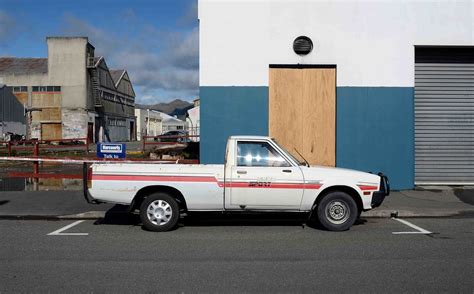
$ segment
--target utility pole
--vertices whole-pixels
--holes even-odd
[[[150,109],[147,109],[147,128],[146,132],[147,136],[149,135],[150,119]]]
[[[33,108],[35,107],[28,108],[25,103],[24,106],[24,114],[26,121],[26,126],[27,130],[26,131],[27,139],[31,139],[31,132],[32,116],[32,112],[37,111],[41,112],[42,110],[42,108]]]
[[[4,131],[4,120],[5,104],[5,98],[4,91],[1,91],[2,97],[1,95],[2,103],[1,113],[2,117],[1,122],[2,128],[1,137],[2,135],[2,140],[6,139],[4,137],[3,139]],[[0,87],[0,88],[4,88],[2,87]]]

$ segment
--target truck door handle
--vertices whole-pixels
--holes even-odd
[[[284,169],[283,172],[287,173],[291,173],[293,171],[286,169]]]
[[[247,174],[247,171],[239,170],[238,169],[237,174]]]

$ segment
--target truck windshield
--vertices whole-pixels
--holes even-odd
[[[298,155],[296,156],[294,155],[279,144],[276,140],[277,139],[272,138],[273,142],[281,148],[279,149],[282,149],[288,157],[289,157],[296,163],[301,166],[306,166],[306,163],[304,159],[297,159],[301,157]]]

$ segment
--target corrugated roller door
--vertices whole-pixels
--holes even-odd
[[[422,49],[417,48],[416,52],[415,75],[415,184],[474,184],[474,63],[472,59],[474,48],[463,48],[464,56],[454,49],[444,48],[436,51],[436,48]]]

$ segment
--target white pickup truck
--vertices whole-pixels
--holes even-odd
[[[139,211],[144,228],[153,231],[166,231],[175,227],[181,214],[197,211],[242,212],[294,212],[305,213],[309,219],[314,215],[321,225],[328,230],[340,231],[349,229],[362,212],[379,206],[390,191],[387,177],[382,174],[377,175],[348,169],[311,166],[305,162],[301,162],[270,138],[258,136],[233,136],[228,138],[225,165],[197,165],[142,163],[102,163],[94,164],[84,171],[84,195],[89,203],[99,203],[103,202],[129,205],[131,212]]]

